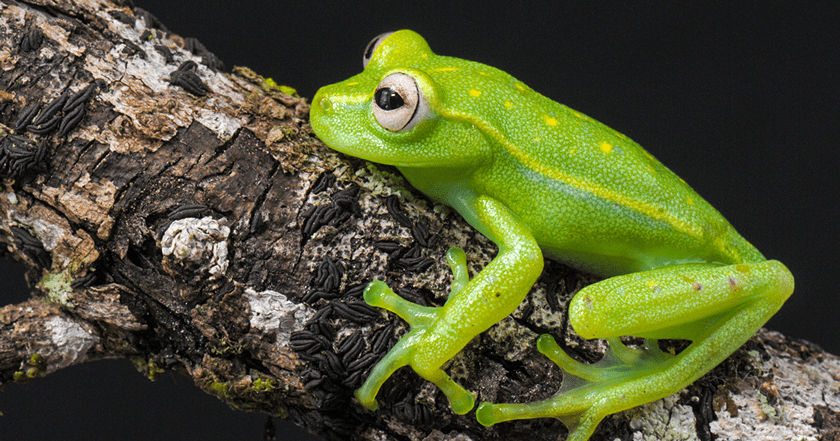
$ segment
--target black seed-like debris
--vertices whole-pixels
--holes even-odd
[[[419,223],[412,225],[411,229],[412,235],[419,244],[425,248],[429,248],[433,246],[436,242],[437,236],[432,236],[426,226]]]
[[[140,42],[151,41],[155,36],[153,32],[149,29],[145,29],[143,33],[140,35],[139,40]]]
[[[327,172],[320,175],[316,180],[313,185],[312,189],[312,193],[315,194],[322,192],[330,188],[336,183],[337,179],[332,173]]]
[[[346,211],[354,214],[361,215],[361,210],[358,204],[358,194],[360,189],[357,185],[353,184],[345,189],[335,193],[331,197],[332,202]]]
[[[333,431],[337,434],[347,436],[352,435],[355,431],[356,426],[358,425],[353,419],[343,418],[324,416],[324,425]]]
[[[0,144],[0,170],[8,173],[16,177],[24,177],[28,175],[33,171],[46,170],[46,159],[47,148],[46,139],[42,139],[36,146],[32,141],[25,137],[16,135],[8,135]]]
[[[163,45],[155,45],[154,48],[157,51],[164,57],[166,65],[167,64],[171,63],[175,60],[171,51],[167,46]]]
[[[98,81],[94,81],[84,88],[69,97],[63,106],[62,109],[65,113],[72,112],[76,109],[83,106],[88,102],[95,91],[100,85]]]
[[[51,255],[45,250],[41,241],[34,237],[25,229],[13,226],[10,229],[15,238],[15,244],[29,258],[44,268],[50,268],[52,261]]]
[[[180,86],[187,92],[200,97],[206,96],[212,89],[204,83],[196,72],[197,65],[194,61],[188,60],[181,64],[170,76],[169,83],[175,85]]]
[[[325,351],[322,353],[324,356],[324,360],[320,363],[319,367],[326,373],[328,377],[334,380],[340,380],[347,374],[347,370],[337,355],[331,351]]]
[[[369,353],[356,360],[346,366],[346,370],[351,373],[357,371],[363,371],[377,362],[381,358],[381,354],[373,353]]]
[[[360,323],[365,323],[380,317],[379,311],[362,302],[351,302],[345,303],[337,302],[333,302],[334,312],[338,315],[348,320]]]
[[[311,304],[316,302],[321,299],[325,299],[328,300],[337,298],[341,296],[341,294],[337,292],[331,292],[313,289],[308,293],[302,297],[302,301],[306,302]]]
[[[423,306],[430,306],[425,297],[418,292],[411,289],[400,289],[398,292],[400,296],[409,301],[416,304]]]
[[[389,254],[398,251],[401,247],[398,242],[389,240],[382,240],[374,243],[375,248],[378,250]]]
[[[83,105],[77,107],[72,111],[63,117],[59,126],[58,137],[60,138],[64,137],[68,134],[79,124],[86,114],[85,108]]]
[[[52,119],[60,112],[70,96],[70,90],[68,89],[47,105],[37,117],[32,121],[32,125],[38,126]]]
[[[335,290],[339,287],[343,274],[343,272],[340,267],[329,256],[325,256],[324,259],[317,269],[316,274],[313,280],[313,285],[319,287],[324,291],[330,292]]]
[[[333,310],[332,306],[330,305],[325,307],[318,310],[313,316],[308,323],[317,322],[328,322],[331,317]]]
[[[412,223],[408,217],[402,212],[401,207],[399,201],[399,197],[396,195],[392,195],[387,198],[386,203],[386,207],[390,215],[402,226],[407,228],[411,228]]]
[[[382,354],[390,349],[389,343],[391,339],[393,331],[393,324],[389,324],[389,325],[385,327],[380,329],[373,334],[371,346],[371,354]]]
[[[338,352],[341,356],[342,362],[346,365],[355,360],[362,351],[364,349],[365,343],[360,331],[356,331],[345,339],[338,347]]]
[[[361,386],[363,382],[362,379],[364,372],[363,370],[358,370],[351,373],[342,381],[342,385],[348,388],[355,389]]]
[[[195,38],[189,37],[184,39],[184,49],[202,58],[202,63],[215,71],[224,70],[224,64],[216,55],[211,52],[198,40]]]
[[[170,32],[163,23],[152,14],[144,9],[135,6],[134,11],[135,16],[143,20],[145,24],[145,27],[159,29],[165,32]]]
[[[58,128],[63,118],[59,115],[54,115],[51,119],[42,123],[38,124],[31,124],[26,127],[27,131],[28,131],[34,134],[42,135],[47,134]]]
[[[117,20],[129,26],[133,27],[135,23],[135,18],[120,10],[112,10],[108,11],[109,15],[110,15]]]
[[[199,204],[195,204],[193,205],[189,205],[181,206],[173,210],[167,217],[168,219],[172,220],[176,220],[199,216],[205,213],[208,209],[207,205]]]
[[[95,272],[91,271],[84,276],[80,277],[73,280],[70,284],[71,288],[76,289],[83,287],[87,287],[92,286],[97,276]]]
[[[349,288],[344,292],[344,296],[356,298],[360,298],[362,297],[367,285],[365,284],[361,284]]]
[[[29,125],[30,125],[40,109],[40,104],[36,102],[28,107],[21,111],[20,115],[13,126],[13,130],[17,132],[25,129]]]
[[[23,36],[20,43],[20,50],[23,52],[30,52],[35,50],[39,48],[42,43],[44,38],[44,34],[38,29],[32,29]]]

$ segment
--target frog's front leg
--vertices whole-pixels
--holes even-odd
[[[476,417],[484,425],[515,419],[554,417],[564,422],[571,431],[568,440],[581,441],[588,439],[600,421],[607,415],[658,399],[679,391],[713,368],[749,339],[781,306],[793,291],[793,279],[786,267],[777,261],[762,261],[725,266],[712,264],[682,264],[610,278],[582,289],[572,301],[569,308],[570,321],[575,331],[585,338],[608,338],[612,349],[596,365],[585,365],[574,360],[563,352],[550,336],[544,335],[538,341],[538,349],[567,372],[564,384],[555,396],[543,402],[524,404],[481,404]],[[663,353],[655,343],[659,338],[686,339],[693,342],[678,355]],[[625,347],[617,337],[631,335],[648,338],[646,348],[632,349]]]
[[[454,412],[463,414],[471,410],[474,404],[473,396],[444,373],[441,366],[455,355],[474,337],[511,313],[522,301],[543,269],[543,259],[539,246],[528,229],[518,221],[510,211],[495,199],[480,197],[464,202],[474,225],[481,225],[480,231],[499,246],[499,254],[471,280],[467,280],[466,258],[459,249],[451,249],[447,257],[453,272],[453,289],[445,305],[439,308],[416,305],[401,298],[380,281],[372,282],[365,291],[365,301],[370,305],[383,308],[396,313],[410,324],[411,329],[374,368],[363,386],[356,391],[356,397],[368,409],[377,409],[375,397],[382,385],[397,368],[409,365],[423,378],[436,384],[446,395]]]

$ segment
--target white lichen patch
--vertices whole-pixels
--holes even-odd
[[[697,441],[696,428],[696,420],[692,409],[689,405],[678,404],[679,394],[676,394],[638,407],[628,411],[628,415],[631,419],[630,426],[634,431],[633,436],[633,441],[680,441],[685,440]]]
[[[283,294],[269,290],[258,292],[251,288],[245,290],[245,297],[249,302],[251,314],[250,321],[250,326],[255,329],[267,334],[275,334],[277,338],[277,344],[288,346],[290,333],[303,329],[303,324],[311,318],[315,312],[312,308],[302,303],[295,303],[291,301]]]
[[[200,265],[200,270],[206,270],[210,275],[209,280],[215,280],[225,274],[229,263],[227,257],[228,248],[227,239],[230,233],[230,228],[209,216],[200,219],[192,217],[173,221],[165,232],[160,244],[163,256],[167,262],[176,262],[183,265],[196,264]]]
[[[234,118],[227,114],[207,109],[200,109],[197,115],[194,116],[197,121],[214,132],[221,140],[225,141],[231,138],[235,133],[244,123],[238,119]]]
[[[87,331],[77,323],[61,316],[56,316],[47,321],[45,325],[50,335],[51,341],[45,343],[47,348],[53,349],[38,352],[47,359],[47,367],[46,371],[48,374],[72,364],[85,361],[88,351],[99,342],[99,338]]]
[[[123,153],[157,150],[163,142],[172,139],[180,128],[189,126],[193,121],[197,121],[214,132],[219,139],[228,140],[248,121],[240,115],[241,109],[247,107],[246,99],[247,93],[224,73],[215,71],[201,64],[201,58],[186,51],[172,40],[140,40],[140,36],[145,29],[143,20],[136,20],[133,26],[112,20],[104,9],[98,14],[111,25],[113,31],[129,41],[141,41],[139,46],[146,55],[126,55],[126,46],[121,44],[114,45],[102,59],[87,57],[85,68],[94,78],[105,80],[110,86],[96,98],[110,104],[120,116],[106,127],[88,128],[79,132],[79,136],[86,139],[94,139],[109,146],[112,151]],[[188,60],[198,63],[196,73],[212,91],[205,97],[192,96],[180,87],[170,83],[170,78],[179,65]],[[167,63],[162,54],[155,49],[155,45],[165,45],[172,52],[173,62]],[[112,66],[122,66],[118,70]],[[185,102],[193,102],[188,107]]]
[[[746,381],[738,385],[736,390],[727,396],[735,406],[736,412],[727,407],[716,412],[718,420],[711,422],[711,431],[720,440],[776,440],[783,439],[816,441],[819,437],[819,432],[813,425],[814,406],[825,406],[836,412],[840,409],[840,358],[827,354],[822,355],[819,359],[812,359],[806,362],[799,360],[792,360],[790,354],[777,354],[769,361],[758,361],[761,372],[773,372],[769,380],[768,389],[777,391],[774,404],[759,389],[764,387]]]

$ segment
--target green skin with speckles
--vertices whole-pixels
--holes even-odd
[[[396,166],[415,187],[433,199],[456,209],[471,225],[498,245],[498,255],[470,281],[463,251],[453,247],[446,256],[453,271],[452,289],[444,307],[425,307],[403,300],[380,281],[372,282],[365,291],[365,302],[399,314],[412,328],[375,367],[355,396],[368,409],[377,409],[375,397],[382,384],[397,368],[407,365],[445,392],[455,413],[464,414],[474,407],[474,397],[440,368],[472,339],[517,308],[543,269],[543,255],[608,279],[581,289],[569,306],[570,324],[584,338],[607,338],[611,351],[597,365],[584,365],[567,356],[549,335],[540,336],[537,348],[567,372],[563,387],[553,398],[535,404],[481,404],[475,415],[484,426],[512,419],[555,417],[567,424],[570,440],[586,441],[604,416],[673,394],[706,373],[740,346],[779,309],[793,291],[793,277],[783,264],[766,258],[736,232],[724,218],[684,182],[633,141],[587,116],[538,94],[505,72],[479,63],[434,54],[421,36],[405,29],[381,38],[362,74],[319,90],[313,100],[310,125],[329,147],[355,157]],[[384,128],[374,111],[374,95],[383,79],[394,73],[406,74],[428,111],[419,110],[419,120],[398,131]],[[661,352],[655,341],[660,338],[689,339],[693,343],[677,355]],[[625,334],[646,338],[644,346],[625,347],[618,338]]]

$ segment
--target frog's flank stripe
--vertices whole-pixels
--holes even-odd
[[[679,218],[669,214],[659,207],[626,197],[592,183],[567,174],[561,171],[542,165],[512,144],[496,129],[485,122],[466,114],[446,108],[438,108],[437,111],[446,118],[464,121],[472,124],[494,139],[523,165],[536,172],[603,199],[614,202],[656,220],[667,222],[677,230],[691,236],[702,237],[702,230]]]

